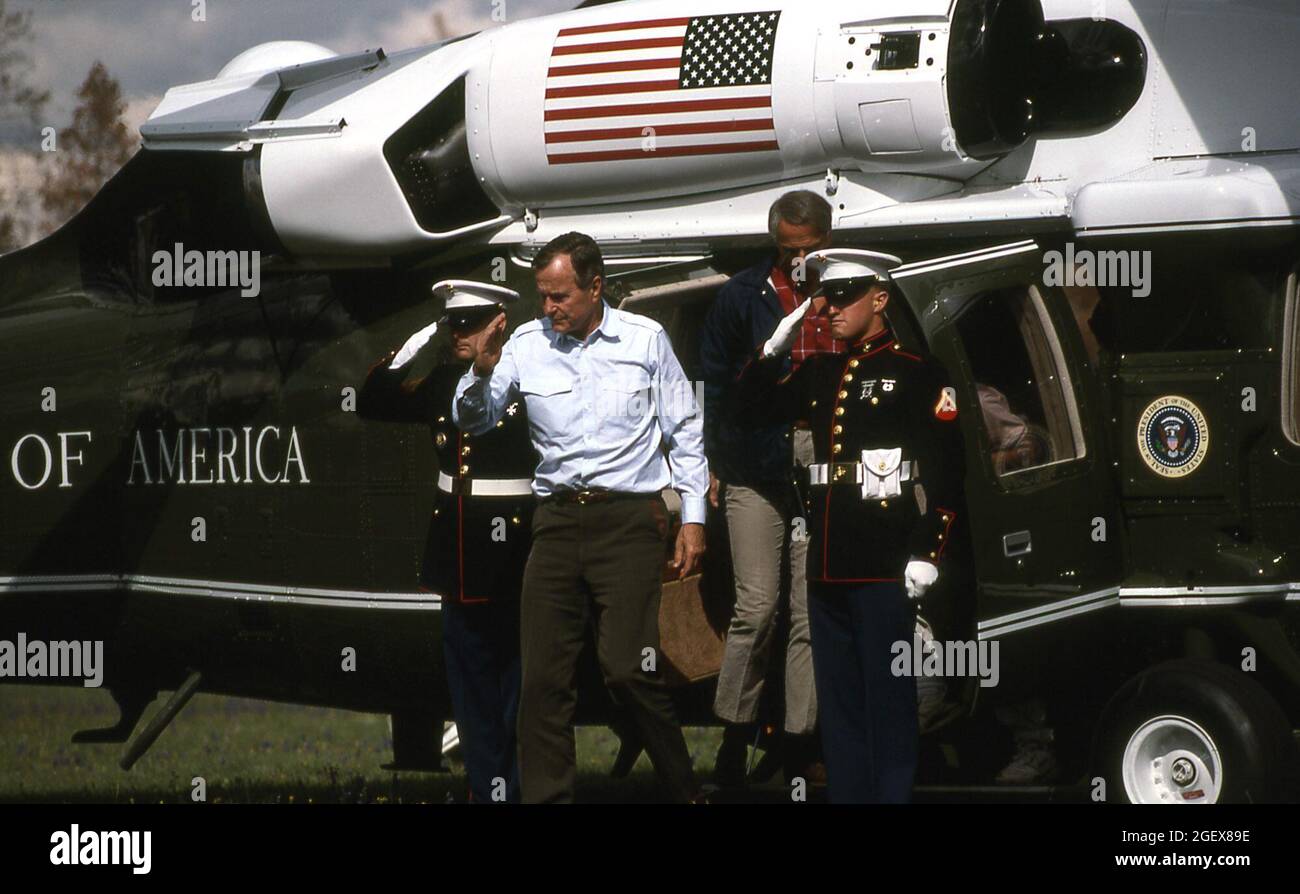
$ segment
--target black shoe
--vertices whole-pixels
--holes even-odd
[[[749,729],[742,725],[728,725],[725,730],[722,742],[716,755],[713,776],[714,784],[726,788],[740,787],[744,785],[748,759]]]

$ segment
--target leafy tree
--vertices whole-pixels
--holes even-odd
[[[96,60],[77,92],[79,103],[74,112],[72,124],[58,133],[53,169],[46,176],[42,192],[42,203],[56,224],[66,220],[83,208],[110,177],[128,161],[134,149],[134,144],[122,116],[125,108],[119,83],[109,75],[104,65]]]
[[[35,128],[39,123],[40,115],[49,98],[49,92],[38,89],[29,82],[32,61],[27,48],[31,40],[31,11],[9,11],[6,0],[0,0],[0,122],[26,118]],[[0,210],[0,253],[17,247],[20,240],[19,223],[10,210]],[[6,195],[3,184],[0,184],[0,209],[14,208],[15,201]]]

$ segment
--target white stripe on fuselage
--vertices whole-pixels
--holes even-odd
[[[442,605],[439,594],[420,592],[391,592],[280,585],[134,574],[100,575],[29,575],[0,577],[0,593],[124,591],[128,592],[155,593],[283,604],[424,611],[438,611]]]

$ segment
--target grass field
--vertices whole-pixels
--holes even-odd
[[[191,779],[204,778],[208,803],[425,803],[464,802],[467,790],[462,768],[452,763],[450,773],[392,772],[381,769],[392,757],[387,716],[198,694],[129,773],[117,767],[124,745],[72,745],[70,739],[75,730],[112,725],[118,712],[108,692],[91,689],[2,685],[0,689],[0,803],[185,803],[191,801]],[[660,799],[652,769],[643,754],[629,778],[612,781],[608,776],[617,751],[617,739],[604,727],[578,729],[579,800],[591,802],[646,802]],[[721,731],[691,727],[685,733],[701,781],[710,774]],[[158,700],[146,713],[146,719],[162,703]]]

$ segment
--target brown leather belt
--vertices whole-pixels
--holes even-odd
[[[587,488],[583,489],[568,489],[555,491],[551,494],[540,499],[539,503],[554,503],[559,505],[582,504],[608,501],[620,499],[649,498],[656,497],[656,494],[618,491],[596,488]]]

